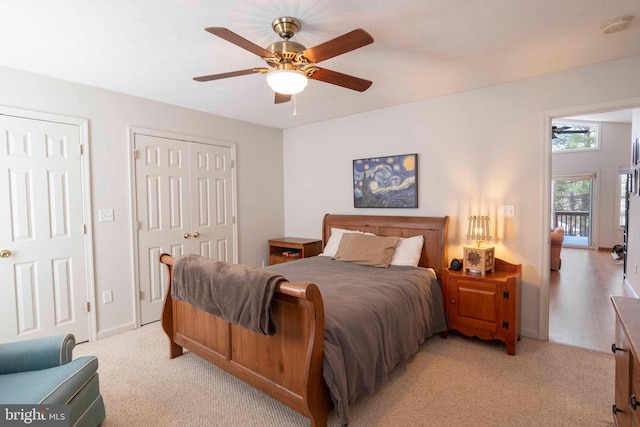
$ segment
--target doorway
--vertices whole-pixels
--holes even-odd
[[[552,228],[560,227],[564,228],[564,237],[563,246],[569,247],[592,248],[598,248],[593,238],[594,220],[594,189],[598,187],[596,183],[597,173],[571,176],[553,176],[552,181]]]
[[[631,107],[625,110],[567,116],[559,114],[552,119],[592,122],[601,125],[602,144],[596,148],[578,155],[554,154],[550,148],[549,207],[551,229],[557,223],[565,227],[566,236],[561,254],[562,262],[560,271],[550,271],[548,292],[543,298],[547,298],[547,332],[550,340],[571,345],[575,345],[605,352],[610,350],[606,344],[614,334],[614,315],[608,295],[625,295],[626,290],[622,268],[611,255],[611,247],[623,239],[623,230],[619,225],[619,169],[630,162],[631,125],[632,111]],[[617,144],[616,155],[611,149]]]

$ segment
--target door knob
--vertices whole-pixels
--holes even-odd
[[[200,233],[198,232],[194,232],[193,235],[194,238],[198,238],[200,235]]]
[[[189,233],[184,233],[183,237],[186,239],[190,238],[191,236],[191,234]]]
[[[11,252],[10,251],[5,249],[6,250],[0,250],[0,257],[3,258],[7,258],[11,256]]]

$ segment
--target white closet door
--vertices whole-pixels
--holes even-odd
[[[135,134],[136,162],[136,198],[138,217],[138,266],[140,290],[141,323],[145,324],[159,319],[167,286],[167,278],[165,269],[159,262],[160,253],[169,253],[175,256],[190,252],[189,239],[184,238],[185,233],[190,233],[189,180],[189,159],[188,144],[182,141],[145,135]]]
[[[141,324],[149,323],[160,319],[168,282],[166,267],[159,262],[159,255],[166,252],[176,257],[190,252],[220,260],[232,261],[235,249],[233,215],[233,196],[231,162],[231,148],[227,147],[136,133],[134,137],[136,189],[136,205],[138,217],[138,265],[140,294],[140,314]]]
[[[80,131],[78,126],[33,119],[0,115],[0,252],[0,326],[0,342],[4,342],[70,333],[74,334],[78,342],[89,340],[89,329],[83,209],[82,168],[80,148]]]
[[[200,143],[191,143],[191,191],[192,209],[191,213],[192,245],[191,252],[221,261],[232,262],[234,245],[232,200],[231,150],[227,147],[218,146]]]

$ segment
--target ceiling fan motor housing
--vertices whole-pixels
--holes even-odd
[[[287,40],[291,38],[295,33],[301,29],[301,25],[300,21],[295,18],[291,17],[282,17],[275,19],[272,23],[272,27],[275,32],[282,38]]]
[[[277,55],[279,58],[285,62],[293,61],[298,53],[303,51],[307,48],[299,43],[291,41],[286,40],[273,43],[267,47],[267,50]],[[266,61],[272,66],[276,66],[277,64]]]

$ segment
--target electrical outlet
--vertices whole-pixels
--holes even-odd
[[[113,294],[112,290],[108,290],[103,292],[103,303],[105,304],[112,303],[113,301]]]
[[[100,222],[109,222],[114,221],[114,210],[112,209],[99,209],[98,214],[99,214],[99,218],[98,218]]]
[[[502,206],[503,216],[506,217],[515,217],[515,206],[513,205],[504,205],[506,206]]]

